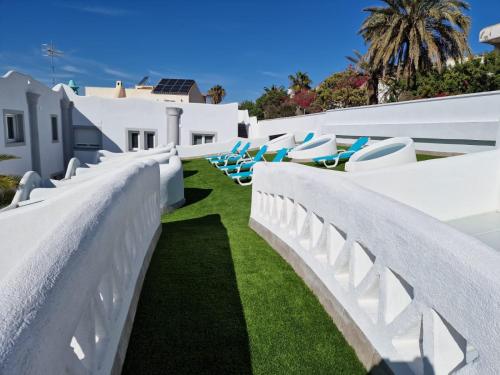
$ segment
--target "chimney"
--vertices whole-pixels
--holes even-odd
[[[122,81],[116,81],[116,83],[114,95],[115,98],[125,98],[126,96],[126,92],[123,86],[123,85]]]

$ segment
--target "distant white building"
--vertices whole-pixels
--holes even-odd
[[[195,81],[190,79],[178,79],[162,78],[156,86],[142,85],[137,85],[133,88],[125,88],[122,81],[117,81],[115,87],[85,87],[85,96],[94,96],[108,98],[141,98],[156,101],[182,103],[206,103],[206,98],[201,92]]]
[[[498,24],[487,27],[483,29],[480,33],[480,42],[489,44],[493,45],[496,49],[500,51],[500,23],[498,23]]]

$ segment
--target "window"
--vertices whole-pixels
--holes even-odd
[[[129,137],[128,135],[129,141],[129,145],[128,150],[130,151],[134,151],[139,149],[139,145],[140,133],[139,131],[129,131]]]
[[[24,131],[24,121],[23,114],[12,111],[13,112],[4,112],[4,123],[5,131],[6,145],[11,145],[20,144],[25,142]]]
[[[91,126],[74,126],[74,139],[75,147],[81,149],[97,149],[101,148],[102,142],[102,134],[99,128]]]
[[[51,122],[52,140],[53,142],[57,142],[59,141],[58,126],[58,120],[56,115],[52,115],[51,118]]]
[[[211,143],[214,143],[215,139],[215,135],[213,134],[193,134],[192,137],[192,144],[195,145]]]
[[[145,149],[147,150],[155,147],[155,140],[156,136],[155,132],[145,132]]]

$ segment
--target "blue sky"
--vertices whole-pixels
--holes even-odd
[[[223,85],[227,92],[226,102],[254,99],[260,95],[264,86],[275,84],[287,85],[287,75],[301,70],[309,73],[315,84],[333,72],[344,69],[348,64],[344,56],[352,54],[353,48],[364,52],[365,46],[357,31],[365,16],[361,9],[367,6],[380,4],[378,0],[307,0],[200,1],[196,0],[141,1],[49,0],[38,1],[24,0],[0,0],[0,74],[14,68],[49,84],[51,80],[49,60],[42,56],[40,45],[51,41],[66,54],[56,62],[57,81],[66,82],[72,77],[81,86],[103,85],[111,87],[118,78],[131,86],[146,75],[150,75],[150,82],[155,84],[160,77],[191,78],[197,80],[203,92],[216,83]],[[469,41],[475,53],[492,49],[478,42],[479,31],[486,26],[500,22],[500,0],[470,0],[473,25]]]

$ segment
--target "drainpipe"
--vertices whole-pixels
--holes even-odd
[[[167,115],[167,143],[173,142],[175,146],[179,145],[179,137],[180,133],[179,129],[180,117],[182,113],[182,109],[175,107],[166,107]]]

